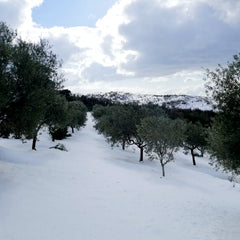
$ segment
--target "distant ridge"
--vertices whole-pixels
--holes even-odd
[[[197,109],[205,111],[210,111],[212,110],[212,106],[211,104],[207,102],[206,98],[200,96],[178,95],[162,95],[140,94],[136,94],[120,92],[106,92],[108,93],[89,94],[85,95],[89,97],[94,97],[100,99],[108,99],[115,103],[119,102],[120,103],[129,103],[146,104],[151,103],[156,104],[160,106],[164,105],[169,108],[190,109]]]

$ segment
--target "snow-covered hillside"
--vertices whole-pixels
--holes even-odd
[[[119,240],[160,240],[238,240],[240,236],[239,224],[240,220],[240,186],[232,187],[225,174],[217,172],[210,167],[207,159],[197,159],[197,167],[192,166],[190,156],[185,156],[180,152],[176,154],[175,161],[166,166],[166,178],[161,178],[159,163],[146,160],[141,165],[138,161],[138,152],[131,149],[123,150],[116,148],[112,149],[105,141],[103,136],[97,134],[93,127],[92,115],[88,115],[87,126],[75,134],[72,138],[62,141],[69,151],[65,152],[48,148],[54,145],[44,131],[40,137],[40,142],[37,143],[38,151],[30,151],[31,143],[23,144],[19,141],[11,139],[0,139],[0,239],[5,240]]]
[[[135,94],[119,92],[110,92],[106,93],[92,94],[86,95],[90,97],[95,97],[101,99],[108,99],[113,101],[114,102],[127,103],[131,102],[132,103],[145,104],[150,103],[157,104],[161,106],[164,104],[168,107],[172,108],[189,109],[211,110],[212,110],[212,105],[208,103],[204,97],[199,96],[177,95],[159,95],[139,94]]]

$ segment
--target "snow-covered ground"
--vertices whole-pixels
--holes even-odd
[[[69,151],[65,152],[48,148],[54,145],[45,132],[40,137],[40,142],[37,143],[38,151],[30,151],[30,143],[23,144],[19,141],[11,139],[0,139],[0,240],[7,240],[136,240],[240,240],[240,186],[232,187],[225,174],[217,172],[210,167],[207,159],[197,159],[197,167],[192,166],[190,156],[186,156],[181,153],[176,154],[175,161],[166,166],[166,178],[161,178],[159,163],[146,160],[142,163],[138,162],[138,152],[131,149],[124,151],[117,148],[111,149],[102,136],[97,134],[93,127],[92,117],[88,114],[87,126],[75,134],[72,138],[62,141]]]

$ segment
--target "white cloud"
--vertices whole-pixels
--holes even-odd
[[[39,6],[44,1],[42,0],[0,0],[0,15],[1,20],[5,21],[9,24],[14,28],[18,28],[24,25],[29,27],[32,23],[32,8]]]
[[[60,27],[44,28],[38,23],[34,23],[32,19],[32,9],[40,5],[44,0],[0,0],[0,20],[5,21],[20,32],[23,37],[35,41],[40,37],[48,39],[57,55],[64,61],[63,69],[66,77],[65,85],[75,91],[94,91],[123,90],[135,92],[154,93],[192,93],[203,94],[203,68],[215,66],[219,63],[226,63],[227,60],[231,60],[231,56],[239,52],[240,32],[240,2],[235,0],[124,0],[120,0],[108,10],[107,14],[96,22],[96,26],[92,28],[81,26],[69,28]]]
[[[214,4],[208,4],[212,1],[194,1],[194,3],[187,1],[181,2],[170,7],[165,4],[159,4],[159,1],[154,1],[150,3],[146,0],[139,0],[128,6],[125,13],[133,19],[130,23],[120,26],[120,32],[127,40],[123,48],[134,50],[140,54],[137,60],[125,65],[128,70],[137,72],[139,76],[149,76],[164,75],[184,70],[195,70],[201,67],[206,67],[215,65],[219,62],[223,62],[239,50],[240,30],[233,24],[229,24],[222,20],[221,14],[219,14],[219,9],[214,8]]]

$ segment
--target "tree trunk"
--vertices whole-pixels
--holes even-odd
[[[125,140],[123,140],[122,143],[122,150],[125,150]]]
[[[143,153],[144,147],[139,147],[140,149],[140,157],[139,162],[142,162],[143,160]]]
[[[32,146],[32,150],[36,150],[36,145],[38,132],[44,123],[44,122],[40,124],[39,125],[35,131],[35,133],[33,137]]]
[[[164,165],[161,161],[160,164],[161,162],[162,172],[162,176],[165,177],[165,170]]]
[[[191,149],[191,152],[193,164],[195,167],[196,164],[195,157],[193,149]]]
[[[73,134],[74,132],[74,127],[71,127],[72,131]]]
[[[33,138],[32,145],[32,150],[36,150],[36,144],[37,138],[37,134],[35,134]]]

